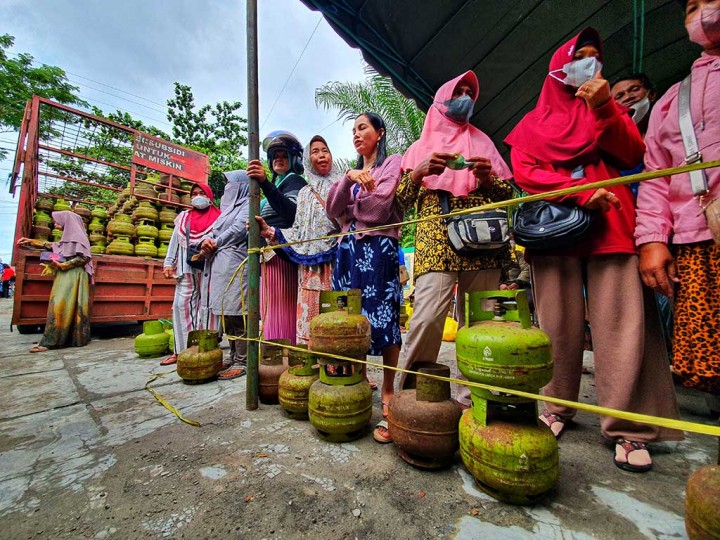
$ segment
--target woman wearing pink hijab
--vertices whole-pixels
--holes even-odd
[[[52,217],[56,224],[61,227],[63,232],[60,241],[52,243],[24,238],[18,239],[18,245],[50,249],[55,256],[51,258],[49,265],[57,272],[50,295],[44,335],[39,344],[29,350],[33,353],[73,346],[85,346],[90,340],[89,285],[93,270],[90,247],[84,224],[80,216],[70,211],[52,212]]]
[[[421,137],[406,152],[402,161],[403,175],[396,194],[396,203],[403,211],[416,205],[418,217],[442,214],[439,192],[448,192],[451,209],[467,208],[510,198],[513,190],[507,180],[513,175],[488,136],[468,122],[479,93],[479,82],[474,72],[468,71],[444,84],[438,91],[426,117]],[[445,320],[457,285],[457,310],[459,326],[464,324],[464,296],[467,291],[497,289],[501,268],[510,262],[510,248],[493,251],[481,256],[465,256],[457,253],[450,247],[446,226],[438,219],[417,224],[414,265],[415,287],[414,309],[403,353],[403,367],[410,370],[417,361],[435,361],[439,352]],[[466,160],[474,163],[469,169],[453,170],[446,167],[447,161],[454,158],[454,154],[461,154]],[[455,399],[466,408],[470,404],[468,388],[462,387]],[[399,387],[413,387],[415,377],[402,374]]]

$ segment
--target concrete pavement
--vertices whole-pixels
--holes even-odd
[[[580,412],[577,427],[564,434],[560,442],[561,480],[556,492],[534,508],[503,505],[479,491],[459,461],[446,471],[425,472],[410,467],[397,457],[391,445],[377,445],[370,436],[349,444],[336,445],[320,441],[309,423],[288,420],[277,406],[262,406],[256,411],[245,411],[245,379],[187,387],[174,373],[158,379],[152,385],[186,416],[204,424],[198,428],[184,424],[156,402],[143,386],[154,372],[170,371],[156,361],[136,358],[131,337],[96,338],[86,347],[30,355],[27,351],[39,337],[9,332],[11,300],[0,300],[0,336],[5,349],[0,364],[0,529],[2,538],[460,538],[623,538],[684,538],[684,484],[691,470],[717,460],[717,439],[689,434],[684,442],[653,445],[654,471],[641,475],[621,471],[612,464],[612,450],[600,438],[597,417]],[[683,419],[711,424],[703,397],[679,390]],[[582,400],[593,401],[592,375],[583,376]],[[440,358],[449,363],[454,357],[454,345],[444,343]],[[379,395],[376,391],[374,422],[380,419]]]

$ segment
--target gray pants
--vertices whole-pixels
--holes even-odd
[[[458,284],[456,310],[456,317],[460,328],[465,324],[465,293],[477,290],[497,290],[500,277],[500,269],[473,271],[430,272],[419,276],[416,280],[415,297],[409,331],[406,335],[401,363],[404,369],[413,369],[414,362],[436,362],[439,353],[445,321],[454,295],[454,286]],[[470,406],[470,392],[467,386],[456,385],[455,391],[456,401]],[[402,373],[399,384],[401,389],[415,387],[415,376]]]
[[[231,363],[244,365],[246,364],[247,350],[247,341],[229,339],[230,349],[229,359]],[[225,326],[226,336],[232,336],[245,337],[246,335],[242,315],[232,316],[225,315]]]

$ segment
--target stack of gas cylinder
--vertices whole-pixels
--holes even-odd
[[[308,413],[310,421],[322,438],[331,442],[345,442],[354,440],[364,435],[372,414],[372,392],[361,364],[319,356],[320,367],[318,380],[313,383],[309,391]],[[309,350],[364,360],[371,344],[371,325],[363,314],[360,290],[322,292],[320,299],[320,314],[311,320]]]
[[[460,421],[460,451],[463,462],[483,490],[498,500],[515,504],[533,504],[555,487],[559,473],[557,442],[550,429],[539,420],[536,402],[505,393],[472,388],[472,408],[464,413]],[[469,293],[466,297],[466,326],[457,333],[456,346],[458,369],[471,381],[504,388],[535,393],[551,379],[553,366],[549,336],[532,325],[525,290],[514,291],[486,291]]]

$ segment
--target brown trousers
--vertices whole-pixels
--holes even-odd
[[[409,330],[402,348],[403,352],[401,366],[412,371],[414,362],[436,362],[439,353],[445,321],[454,293],[455,284],[458,284],[456,307],[456,313],[459,329],[465,324],[465,293],[478,290],[497,290],[500,277],[500,269],[487,270],[435,272],[428,272],[418,277],[415,282],[415,297]],[[456,400],[466,405],[471,405],[469,387],[458,385],[455,391]],[[415,387],[415,376],[401,373],[399,385],[400,389]]]
[[[536,308],[541,328],[550,335],[554,364],[553,378],[542,392],[548,396],[577,401],[580,387],[584,337],[585,302],[583,285],[587,295],[587,314],[593,337],[597,401],[600,406],[632,412],[675,419],[679,417],[672,379],[662,342],[656,338],[645,346],[645,323],[642,286],[638,272],[638,257],[630,254],[612,254],[583,259],[573,257],[533,256],[532,266]],[[603,416],[600,423],[603,436],[610,439],[621,437],[640,442],[683,439],[683,434],[679,431]],[[565,418],[573,418],[575,409],[547,403],[548,410]]]

